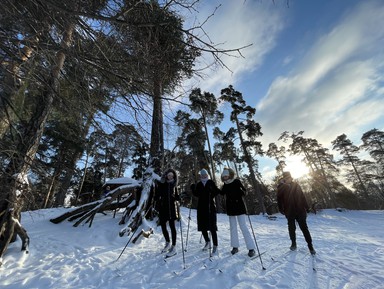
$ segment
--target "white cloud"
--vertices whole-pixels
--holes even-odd
[[[212,92],[216,94],[223,88],[235,83],[238,79],[248,73],[250,73],[260,66],[265,56],[276,44],[276,38],[278,34],[283,28],[283,24],[278,9],[271,9],[272,2],[267,1],[240,1],[227,0],[225,1],[212,1],[200,11],[200,22],[204,21],[214,10],[217,6],[219,2],[222,4],[211,19],[204,26],[205,30],[209,33],[211,39],[214,43],[219,44],[221,49],[238,48],[253,44],[241,51],[241,57],[238,53],[236,57],[223,55],[221,58],[225,64],[231,71],[223,67],[216,67],[214,72],[209,74],[205,79],[200,81],[200,86],[203,90]],[[205,65],[212,63],[212,59],[211,55],[205,55],[204,59]]]
[[[381,24],[384,17],[384,7],[380,1],[367,1],[355,7],[328,33],[316,41],[308,49],[298,66],[287,75],[278,77],[273,81],[267,94],[259,104],[257,118],[260,122],[265,133],[263,139],[265,143],[276,142],[280,134],[284,131],[296,132],[305,130],[304,136],[317,138],[323,145],[328,146],[332,140],[342,133],[351,134],[357,137],[361,137],[361,129],[383,119],[384,100],[382,93],[384,55],[382,51],[384,44],[384,28]]]
[[[338,135],[345,133],[353,141],[359,139],[364,132],[372,128],[383,129],[384,117],[383,79],[384,65],[384,27],[381,22],[384,17],[384,3],[380,0],[354,1],[344,6],[336,23],[327,22],[328,32],[322,27],[315,27],[316,19],[310,23],[305,23],[298,19],[289,18],[297,7],[281,9],[270,1],[238,1],[226,0],[204,26],[213,43],[222,43],[220,48],[230,48],[243,46],[252,43],[253,45],[242,52],[245,58],[238,58],[226,56],[222,58],[233,74],[224,68],[218,68],[212,73],[206,72],[207,76],[193,85],[218,96],[221,89],[231,84],[242,93],[248,104],[257,103],[255,86],[261,85],[260,75],[266,75],[267,80],[264,86],[267,91],[263,99],[257,105],[256,121],[260,123],[264,134],[261,140],[265,149],[270,142],[276,142],[281,133],[285,131],[294,132],[305,131],[304,136],[315,138],[327,148]],[[212,13],[220,1],[205,1],[203,7],[199,11],[200,22],[205,20]],[[275,163],[270,162],[261,167],[264,175],[273,175]],[[254,86],[250,89],[237,85],[245,79],[254,79]],[[299,29],[305,36],[295,34],[295,24],[308,29]],[[299,45],[288,45],[280,40],[295,42]],[[287,47],[300,48],[292,51]],[[206,63],[210,63],[210,59],[205,58]],[[308,35],[314,38],[311,43]],[[323,17],[319,14],[312,17]],[[259,158],[264,163],[265,158]]]

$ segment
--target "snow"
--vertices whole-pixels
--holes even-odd
[[[120,177],[122,178],[117,178],[108,180],[104,185],[104,186],[114,184],[132,184],[137,185],[141,184],[136,180],[128,177]]]
[[[266,252],[260,256],[266,270],[262,269],[260,258],[249,260],[243,239],[238,254],[230,256],[229,225],[227,216],[223,214],[218,215],[219,256],[210,261],[207,253],[200,250],[204,245],[196,228],[196,211],[192,209],[188,237],[188,244],[185,245],[188,228],[189,209],[182,208],[182,220],[181,225],[186,252],[183,257],[180,240],[181,235],[178,231],[178,254],[164,261],[164,254],[159,253],[164,244],[160,227],[156,227],[154,222],[147,222],[154,227],[154,234],[147,239],[142,237],[136,244],[129,244],[118,260],[117,260],[128,240],[127,236],[119,237],[118,233],[122,226],[117,225],[122,212],[118,212],[115,219],[112,211],[105,214],[97,214],[91,228],[88,224],[75,228],[71,222],[65,221],[59,224],[53,224],[49,220],[69,210],[64,208],[26,212],[22,213],[22,223],[27,230],[31,240],[29,254],[20,251],[21,243],[19,239],[10,245],[3,258],[3,265],[0,269],[0,288],[37,288],[41,289],[50,288],[183,288],[237,288],[346,288],[350,289],[365,288],[384,288],[384,211],[350,211],[324,210],[316,215],[312,214],[308,215],[308,223],[317,253],[314,259],[309,253],[300,230],[297,231],[298,251],[290,252],[288,248],[290,244],[285,217],[278,213],[276,220],[270,220],[262,215],[250,217],[260,252]],[[180,223],[176,224],[180,231]]]

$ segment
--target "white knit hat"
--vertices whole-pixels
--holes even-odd
[[[229,177],[230,175],[230,173],[228,169],[224,169],[222,173],[222,177],[227,176]]]
[[[199,172],[200,176],[207,175],[208,175],[208,171],[205,169],[203,169]]]

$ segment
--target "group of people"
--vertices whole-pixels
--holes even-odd
[[[217,219],[216,212],[215,197],[219,194],[226,196],[226,210],[229,217],[230,232],[231,254],[235,254],[239,252],[239,246],[238,225],[242,233],[248,252],[249,257],[255,256],[255,243],[249,230],[246,223],[247,208],[243,198],[246,194],[246,190],[239,178],[236,178],[234,170],[230,168],[225,168],[220,176],[224,184],[220,190],[212,179],[211,181],[208,170],[202,169],[199,173],[200,181],[191,185],[192,194],[198,198],[197,211],[197,229],[202,235],[205,241],[204,250],[211,249],[211,256],[218,253]],[[155,200],[158,206],[160,224],[165,241],[165,245],[162,251],[168,257],[172,256],[176,254],[176,234],[175,220],[180,219],[180,212],[179,205],[180,196],[177,189],[177,175],[174,169],[168,169],[163,175],[160,181],[156,183],[155,194]],[[311,254],[316,253],[313,247],[311,238],[306,221],[306,214],[309,207],[300,186],[293,180],[289,172],[284,172],[283,177],[279,184],[278,188],[277,199],[280,212],[285,215],[288,221],[288,229],[291,242],[290,250],[296,250],[295,222],[297,221],[303,233]],[[167,222],[171,232],[171,239],[167,228]],[[211,248],[211,238],[213,246]]]

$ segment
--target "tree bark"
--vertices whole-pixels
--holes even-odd
[[[159,77],[155,75],[154,87],[153,88],[153,114],[152,118],[151,141],[150,150],[151,166],[156,170],[154,171],[159,174],[162,166],[164,149],[163,128],[163,114],[161,94],[161,82],[156,78]]]
[[[12,124],[15,117],[14,109],[12,104],[16,103],[15,99],[18,94],[18,90],[22,81],[22,77],[20,75],[20,68],[23,64],[29,60],[32,55],[33,51],[32,47],[25,46],[19,51],[19,55],[15,55],[8,63],[6,63],[4,83],[3,82],[4,90],[1,94],[0,107],[0,138],[2,138]],[[37,38],[29,40],[34,43],[38,42]]]
[[[29,122],[25,127],[21,134],[19,139],[16,144],[16,153],[12,158],[6,170],[8,177],[3,177],[2,182],[4,192],[8,192],[8,198],[0,199],[0,208],[5,211],[0,220],[0,257],[1,259],[13,237],[15,232],[18,233],[21,238],[25,240],[29,239],[26,232],[20,224],[20,214],[22,207],[22,203],[17,201],[22,199],[26,193],[26,188],[20,189],[21,180],[25,180],[25,177],[35,157],[40,140],[43,134],[43,129],[47,119],[52,109],[53,101],[58,85],[59,76],[60,72],[63,67],[66,55],[64,51],[68,49],[71,43],[74,25],[69,22],[63,35],[63,40],[61,44],[62,48],[56,55],[56,62],[51,71],[51,74],[45,85],[40,102],[36,107],[36,110]]]
[[[239,121],[237,117],[236,116],[235,122],[236,120],[237,129],[239,133],[240,143],[244,154],[245,162],[247,163],[253,187],[255,188],[259,203],[261,211],[262,211],[263,215],[266,213],[266,210],[261,189],[260,183],[257,181],[255,171],[252,164],[251,156],[250,156],[246,146],[245,147],[243,136],[242,137]]]

